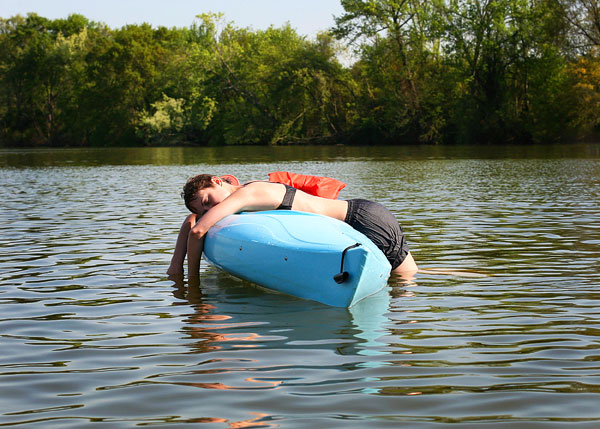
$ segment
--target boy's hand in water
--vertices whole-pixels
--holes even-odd
[[[182,275],[182,277],[184,273],[183,266],[176,266],[170,265],[166,273],[170,276]]]

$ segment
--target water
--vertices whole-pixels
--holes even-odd
[[[360,428],[398,427],[429,428],[457,422],[459,427],[595,428],[600,426],[600,207],[600,145],[514,148],[348,148],[344,147],[288,148],[146,149],[0,151],[0,425],[55,428],[107,425],[111,427],[201,425],[209,427]],[[406,232],[417,262],[429,270],[408,281],[393,279],[388,289],[348,310],[263,292],[204,264],[199,285],[176,284],[164,276],[185,209],[178,195],[182,181],[196,172],[235,173],[243,180],[266,178],[266,172],[282,169],[331,176],[347,182],[342,198],[366,197],[382,202],[395,213]],[[434,271],[456,270],[463,276]]]

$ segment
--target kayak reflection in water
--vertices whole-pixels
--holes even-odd
[[[386,256],[392,267],[392,274],[411,275],[417,272],[418,268],[412,256],[401,228],[392,213],[379,203],[362,199],[340,200],[313,195],[285,184],[272,182],[256,181],[242,185],[232,176],[222,177],[204,174],[191,177],[186,183],[182,193],[186,206],[192,213],[185,220],[181,227],[172,259],[167,275],[183,275],[183,263],[187,252],[189,277],[198,276],[205,235],[212,226],[228,215],[245,211],[284,210],[292,210],[328,216],[345,222],[368,237]]]

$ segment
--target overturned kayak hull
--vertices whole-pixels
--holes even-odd
[[[391,267],[384,255],[368,238],[343,222],[324,216],[296,211],[261,211],[227,216],[211,228],[205,237],[204,256],[212,264],[235,276],[272,290],[338,307],[349,307],[386,286]]]

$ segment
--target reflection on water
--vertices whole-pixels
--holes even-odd
[[[150,424],[211,423],[211,427],[431,427],[437,424],[458,423],[460,427],[596,427],[600,426],[599,279],[600,145],[536,148],[357,148],[253,148],[2,151],[0,157],[0,425],[65,427],[104,422],[118,427]],[[243,181],[266,177],[266,172],[282,169],[333,176],[348,183],[342,198],[368,197],[386,203],[401,221],[420,266],[428,269],[410,281],[394,278],[387,289],[349,309],[332,308],[316,303],[264,292],[211,267],[203,266],[199,285],[169,280],[164,275],[179,225],[186,212],[177,194],[185,178],[200,171],[237,173]]]

